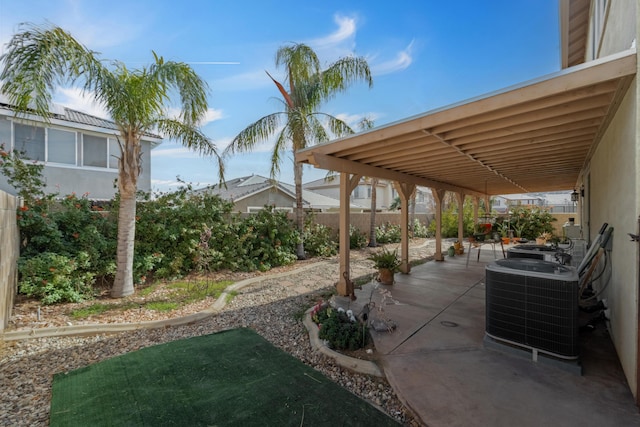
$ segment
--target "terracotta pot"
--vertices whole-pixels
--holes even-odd
[[[502,237],[502,243],[505,244],[509,244],[510,242],[510,238],[506,237]]]
[[[379,282],[385,285],[392,285],[394,282],[394,273],[391,269],[385,268],[381,268],[379,269],[378,280]]]

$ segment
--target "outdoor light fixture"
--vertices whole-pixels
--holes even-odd
[[[574,189],[572,193],[571,194],[571,200],[572,202],[576,202],[579,201],[579,196],[580,196],[578,192]]]

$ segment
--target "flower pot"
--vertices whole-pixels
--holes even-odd
[[[454,246],[452,246],[448,248],[448,256],[450,257],[454,257],[456,253],[456,248],[455,250]]]
[[[392,285],[394,282],[394,273],[391,269],[385,268],[380,268],[378,271],[378,280],[381,284],[388,285]]]
[[[510,238],[508,237],[502,237],[502,243],[505,244],[509,244],[510,242]]]

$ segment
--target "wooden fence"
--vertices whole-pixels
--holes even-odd
[[[0,332],[8,326],[17,290],[17,260],[19,256],[19,232],[16,219],[16,212],[19,205],[19,199],[0,190]]]

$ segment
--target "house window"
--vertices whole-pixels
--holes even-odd
[[[85,134],[83,134],[83,166],[88,166],[106,168],[108,164],[108,138]]]
[[[45,129],[42,127],[30,126],[14,123],[14,148],[23,154],[24,157],[28,159],[40,161],[45,161]]]
[[[121,151],[117,140],[109,138],[109,168],[113,169],[117,169],[120,156],[121,156]]]
[[[11,150],[11,121],[0,118],[0,145],[4,145],[4,150]]]
[[[596,59],[599,57],[602,38],[604,30],[604,25],[606,18],[608,0],[596,0],[592,2],[591,25],[590,42],[591,40],[591,59]]]
[[[76,163],[76,133],[57,129],[47,129],[47,161],[51,162],[75,165]]]

